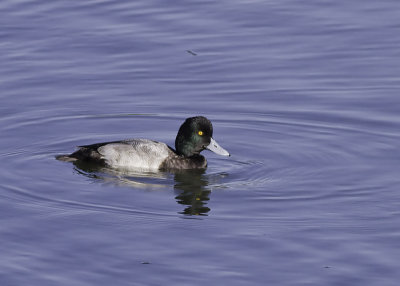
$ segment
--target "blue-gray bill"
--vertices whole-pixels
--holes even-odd
[[[226,156],[230,156],[229,152],[227,151],[223,148],[212,138],[210,144],[205,148],[219,155]]]

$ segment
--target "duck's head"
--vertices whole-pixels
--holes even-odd
[[[206,149],[210,150],[217,154],[225,156],[230,156],[230,154],[224,149],[212,138],[213,132],[213,128],[211,122],[206,118],[202,116],[187,118],[180,128],[177,135],[175,142],[175,147],[178,154],[186,157],[190,157],[194,155],[198,155],[202,151]]]

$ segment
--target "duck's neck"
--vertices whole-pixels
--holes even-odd
[[[163,162],[162,169],[203,169],[207,167],[207,161],[204,156],[200,155],[201,154],[197,154],[190,157],[186,157],[181,155],[178,155],[172,158],[168,159]]]

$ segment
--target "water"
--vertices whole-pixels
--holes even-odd
[[[400,204],[399,184],[400,92],[400,26],[398,1],[357,1],[338,3],[311,1],[144,1],[5,1],[0,3],[0,151],[0,285],[392,285],[397,285],[400,276],[397,265],[400,258],[399,208]],[[204,151],[210,165],[205,172],[159,173],[128,173],[89,169],[55,160],[55,155],[73,151],[76,145],[130,138],[149,138],[173,145],[178,128],[185,118],[194,115],[205,115],[213,121],[215,139],[233,155],[229,159]]]

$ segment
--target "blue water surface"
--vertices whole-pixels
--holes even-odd
[[[4,0],[0,5],[0,285],[325,285],[398,285],[400,252],[399,142],[400,138],[400,1],[382,1],[225,1],[70,1]],[[158,172],[125,172],[106,169],[94,170],[55,160],[55,155],[72,152],[77,145],[131,138],[147,138],[173,145],[178,128],[185,118],[202,114],[213,121],[215,139],[233,155],[229,159],[204,151],[209,163],[207,170],[178,173]]]

